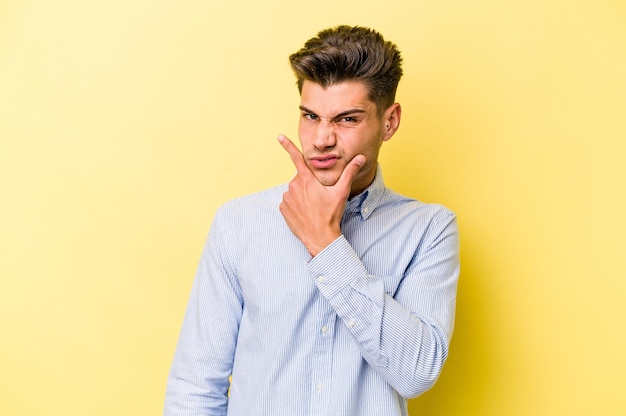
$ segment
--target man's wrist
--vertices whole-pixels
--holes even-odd
[[[342,234],[340,230],[333,230],[325,235],[325,237],[309,244],[307,248],[312,257],[314,257],[339,238]]]

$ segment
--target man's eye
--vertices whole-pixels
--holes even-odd
[[[348,116],[349,117],[344,117],[340,119],[340,122],[345,123],[356,123],[358,120],[356,118]]]
[[[306,119],[313,120],[317,120],[318,118],[318,116],[314,114],[308,113],[303,113],[303,115]]]

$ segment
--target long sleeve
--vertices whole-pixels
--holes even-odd
[[[228,235],[225,231],[218,211],[201,258],[188,305],[173,362],[168,380],[164,411],[165,416],[182,415],[226,415],[228,400],[229,378],[231,374],[239,324],[241,318],[243,301],[230,254],[233,250]]]
[[[408,244],[414,244],[411,257],[407,263],[401,258],[397,259],[397,274],[390,276],[377,276],[372,274],[346,238],[342,236],[311,260],[308,266],[309,277],[314,280],[321,293],[329,302],[356,340],[366,361],[393,387],[404,397],[414,397],[429,389],[437,379],[446,359],[454,322],[457,280],[459,272],[459,241],[455,216],[447,210],[442,210],[429,220],[426,229],[413,239],[409,237],[398,241],[406,253]],[[385,262],[393,261],[394,249],[390,246]],[[363,257],[368,261],[366,252]]]

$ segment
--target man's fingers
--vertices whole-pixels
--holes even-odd
[[[289,154],[291,159],[295,166],[297,171],[301,174],[306,172],[310,172],[310,170],[304,161],[304,157],[300,151],[290,139],[282,134],[278,136],[278,141]]]
[[[366,157],[363,155],[356,155],[346,166],[342,174],[337,183],[338,186],[350,188],[355,176],[362,168],[366,161]]]

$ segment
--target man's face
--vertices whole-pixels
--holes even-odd
[[[351,196],[358,194],[371,184],[376,172],[378,153],[383,141],[388,140],[393,133],[387,128],[389,117],[395,105],[386,110],[382,115],[378,115],[376,104],[369,99],[367,87],[361,82],[351,81],[342,82],[325,88],[311,81],[304,81],[301,92],[301,113],[299,125],[299,137],[305,161],[320,183],[327,186],[335,185],[347,164],[358,154],[363,154],[367,159],[365,164],[354,179],[351,190]]]

